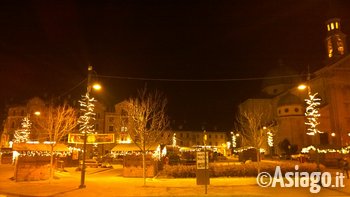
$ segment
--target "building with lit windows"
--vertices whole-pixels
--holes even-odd
[[[304,147],[311,145],[320,144],[326,147],[342,147],[350,145],[350,56],[348,53],[346,43],[346,36],[341,30],[341,20],[338,18],[331,18],[325,22],[325,29],[327,33],[325,40],[325,65],[321,68],[315,71],[309,73],[309,79],[305,76],[294,77],[296,73],[293,70],[282,64],[268,76],[274,80],[268,79],[263,82],[262,94],[256,99],[249,99],[242,104],[261,102],[260,105],[272,106],[273,110],[273,117],[271,121],[276,121],[276,128],[275,141],[274,146],[278,146],[278,144],[286,138],[292,144],[297,146],[299,152]],[[317,98],[321,99],[319,110],[321,115],[318,120],[319,122],[318,128],[322,133],[315,135],[307,135],[307,129],[305,113],[306,104],[304,99],[308,98],[308,90],[311,94],[318,93]],[[303,82],[308,87],[304,90],[297,89],[298,85]],[[294,76],[290,78],[278,78],[278,76]]]
[[[15,131],[21,128],[22,128],[21,122],[22,123],[24,117],[29,116],[29,118],[39,114],[45,106],[45,101],[37,97],[35,97],[22,104],[16,105],[9,107],[7,117],[4,122],[2,135],[1,136],[0,147],[3,148],[7,148],[11,147],[12,140],[14,139],[14,135]],[[38,140],[45,141],[46,139],[47,138],[42,136],[39,130],[38,130],[33,126],[31,130],[30,136],[30,140]]]

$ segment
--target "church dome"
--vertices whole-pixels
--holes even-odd
[[[262,83],[262,92],[263,92],[268,95],[275,96],[280,94],[287,90],[294,85],[301,81],[300,77],[298,73],[298,72],[282,63],[281,59],[279,62],[279,66],[268,72],[265,76],[265,78]]]
[[[285,94],[287,95],[282,96],[279,100],[277,104],[278,107],[282,106],[291,105],[302,105],[303,103],[301,99],[297,96],[293,94],[289,93]]]
[[[278,116],[282,117],[283,116],[301,116],[304,114],[303,101],[297,96],[293,94],[289,93],[286,93],[288,94],[282,96],[277,103],[277,112]]]

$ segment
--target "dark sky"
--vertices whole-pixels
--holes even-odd
[[[312,69],[320,68],[325,57],[324,40],[326,33],[324,22],[328,17],[335,15],[341,18],[343,31],[350,35],[350,1],[343,0],[257,1],[218,1],[162,0],[156,1],[138,0],[109,1],[47,1],[0,1],[0,56],[1,106],[31,97],[45,95],[54,96],[71,94],[75,98],[85,91],[84,84],[76,86],[86,78],[87,65],[92,64],[98,75],[134,78],[210,80],[206,82],[192,81],[163,81],[99,78],[104,86],[104,91],[98,95],[99,99],[111,103],[116,103],[133,95],[147,83],[148,89],[159,89],[167,95],[169,102],[169,116],[179,122],[186,120],[191,125],[200,129],[200,125],[205,122],[210,130],[214,125],[221,129],[231,129],[233,122],[234,112],[238,103],[249,97],[256,95],[261,85],[261,80],[243,81],[209,81],[213,79],[228,79],[264,77],[268,71],[278,66],[280,60],[300,73],[305,73],[309,64]]]

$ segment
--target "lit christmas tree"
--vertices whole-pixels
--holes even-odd
[[[21,124],[22,126],[22,128],[15,131],[14,136],[15,140],[13,141],[16,143],[26,142],[29,138],[31,126],[32,123],[30,121],[28,116],[24,117]]]
[[[318,121],[319,116],[320,118],[320,114],[318,109],[320,104],[320,98],[316,98],[318,93],[313,94],[313,96],[309,91],[309,98],[305,100],[307,104],[306,111],[305,115],[307,119],[307,121],[305,124],[309,126],[307,134],[310,135],[314,135],[318,133],[323,133],[317,129],[317,127],[320,123]]]
[[[94,126],[93,122],[95,119],[94,106],[95,106],[94,103],[95,102],[97,101],[93,98],[90,98],[89,94],[87,93],[86,95],[82,96],[82,100],[80,101],[79,101],[81,108],[81,110],[84,114],[79,117],[78,121],[79,125],[80,125],[79,130],[81,133],[93,133],[94,131]]]

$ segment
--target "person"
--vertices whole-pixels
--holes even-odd
[[[349,167],[349,163],[346,157],[343,159],[342,165],[343,175],[345,172],[347,179],[349,179],[349,175],[348,171]]]

